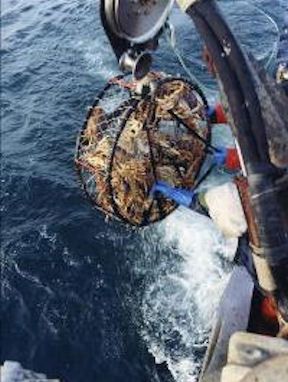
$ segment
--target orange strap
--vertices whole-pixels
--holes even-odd
[[[227,150],[226,159],[226,169],[229,170],[233,171],[238,170],[242,167],[241,166],[237,150],[236,148],[229,148],[225,150]]]
[[[261,304],[261,315],[265,321],[273,323],[276,322],[278,322],[277,314],[277,310],[276,309],[275,304],[272,298],[268,296],[265,296],[262,301]]]
[[[221,104],[216,104],[215,107],[216,123],[221,124],[225,124],[227,123],[227,119],[224,112]]]

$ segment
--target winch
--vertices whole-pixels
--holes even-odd
[[[111,45],[119,63],[121,70],[131,72],[136,79],[141,79],[149,72],[152,60],[150,52],[156,49],[158,45],[158,39],[162,29],[170,13],[174,0],[101,0],[101,13],[102,23]]]

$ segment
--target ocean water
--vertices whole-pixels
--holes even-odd
[[[196,381],[219,297],[231,272],[236,243],[223,237],[208,219],[181,208],[159,224],[138,231],[111,221],[107,222],[85,199],[77,183],[73,162],[76,135],[97,92],[110,77],[119,72],[99,19],[99,1],[35,0],[5,0],[2,4],[1,82],[2,162],[1,193],[2,230],[1,257],[1,320],[1,364],[5,359],[20,362],[24,367],[68,382],[112,382]],[[221,5],[236,33],[246,48],[268,67],[273,68],[278,38],[277,24],[280,25],[281,4],[275,1],[271,7],[270,1],[240,1],[225,0]],[[204,86],[210,98],[217,98],[215,85],[206,73],[201,58],[201,43],[193,27],[176,7],[171,18],[176,28],[177,46],[191,71]],[[172,74],[185,74],[164,38],[156,55],[154,67]],[[230,141],[229,130],[215,130],[216,139]]]

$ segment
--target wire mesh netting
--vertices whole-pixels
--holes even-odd
[[[154,73],[150,75],[149,90],[137,95],[137,84],[121,76],[112,79],[98,96],[89,111],[83,128],[78,136],[75,161],[83,188],[94,205],[108,215],[137,226],[147,225],[162,219],[174,210],[177,206],[174,202],[158,194],[151,194],[151,189],[156,181],[162,181],[172,186],[190,189],[194,186],[206,154],[206,147],[210,140],[210,126],[206,118],[207,101],[199,88],[187,80]]]

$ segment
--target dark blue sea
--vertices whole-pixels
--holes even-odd
[[[2,175],[1,180],[2,216],[1,255],[2,289],[1,320],[1,364],[6,360],[18,361],[26,368],[66,382],[158,382],[163,381],[192,382],[196,380],[219,297],[231,270],[236,241],[225,239],[206,218],[180,208],[162,222],[138,231],[112,221],[105,222],[101,213],[92,208],[78,185],[73,162],[76,137],[95,95],[108,79],[118,73],[117,64],[101,26],[98,0],[3,0],[2,5],[1,77]],[[282,5],[275,1],[236,1],[228,0],[220,2],[233,28],[246,48],[272,70],[276,53]],[[177,46],[190,70],[205,88],[210,98],[216,98],[215,85],[206,73],[201,58],[201,44],[198,36],[186,17],[176,7],[172,13],[172,21],[176,28]],[[186,75],[164,38],[154,60],[154,68],[173,74]],[[216,139],[230,140],[229,131],[224,129],[215,132]]]

